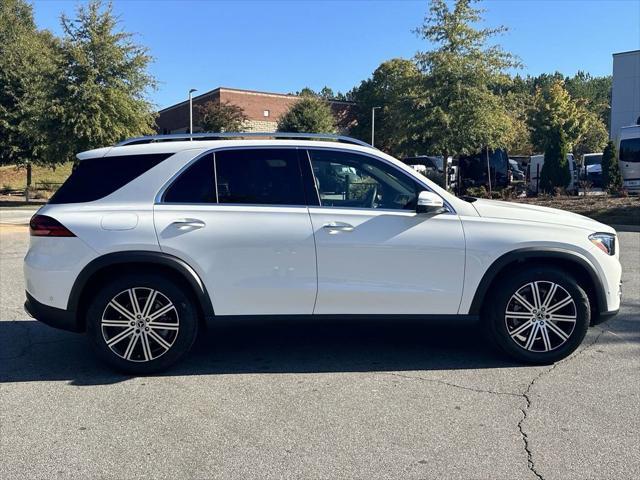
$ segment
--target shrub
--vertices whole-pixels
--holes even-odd
[[[557,129],[550,133],[550,139],[545,150],[544,162],[540,176],[540,189],[549,193],[555,193],[555,189],[558,187],[563,189],[567,187],[571,179],[567,157],[569,150],[566,139],[566,135],[562,129]]]
[[[608,192],[616,194],[620,192],[622,189],[623,184],[619,166],[615,144],[611,141],[609,141],[604,150],[602,160],[602,164],[603,186]]]

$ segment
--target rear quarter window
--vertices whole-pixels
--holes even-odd
[[[132,155],[93,158],[80,161],[70,176],[49,200],[49,204],[77,203],[90,202],[103,198],[119,189],[174,154],[170,153],[162,153],[160,154]]]

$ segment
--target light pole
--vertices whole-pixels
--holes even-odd
[[[380,109],[382,107],[372,107],[372,118],[371,137],[371,145],[373,148],[374,144],[375,124],[375,111],[376,109]]]
[[[197,90],[193,88],[189,90],[189,131],[190,135],[193,134],[193,110],[192,93],[197,91]]]

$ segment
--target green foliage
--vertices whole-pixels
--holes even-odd
[[[224,102],[220,103],[214,102],[207,102],[203,105],[195,107],[196,119],[196,123],[201,126],[203,132],[238,132],[242,131],[244,123],[248,118],[245,114],[242,108],[229,102]]]
[[[372,107],[380,107],[376,110],[375,127],[375,143],[376,147],[397,156],[407,156],[423,150],[419,142],[419,131],[420,127],[416,121],[415,110],[424,97],[423,85],[425,80],[413,61],[402,59],[392,59],[381,64],[373,73],[372,78],[365,80],[350,93],[356,103],[354,107],[356,124],[351,130],[350,134],[370,143],[371,135]]]
[[[548,140],[546,144],[544,162],[540,175],[540,189],[545,192],[550,193],[555,192],[557,188],[566,188],[569,184],[571,177],[567,157],[569,149],[566,139],[566,132],[561,128],[557,128],[549,132]]]
[[[576,155],[601,151],[608,138],[608,132],[599,114],[590,110],[588,101],[582,98],[575,99],[571,97],[564,81],[556,79],[550,83],[543,83],[542,87],[537,87],[529,113],[528,123],[531,130],[531,137],[534,149],[538,151],[546,150],[549,142],[554,140],[557,130],[563,130],[565,140]]]
[[[286,114],[281,117],[278,123],[278,131],[285,132],[316,133],[336,133],[336,121],[329,105],[324,101],[314,96],[304,96],[292,106]]]
[[[87,4],[78,6],[74,20],[62,15],[61,21],[64,34],[59,49],[58,74],[55,80],[53,106],[49,116],[59,133],[56,145],[59,162],[71,158],[75,152],[112,144],[128,137],[152,133],[154,124],[153,106],[146,98],[149,88],[155,88],[155,79],[146,71],[151,60],[146,48],[135,43],[131,34],[118,30],[118,20],[113,12],[111,3],[105,6],[98,0],[94,0]]]
[[[573,149],[573,153],[579,157],[586,153],[593,153],[602,151],[607,143],[609,137],[607,129],[601,119],[596,113],[585,111],[581,113],[582,131]]]
[[[622,190],[623,182],[619,166],[618,156],[614,142],[609,141],[606,146],[603,153],[602,162],[603,183],[606,190],[611,193],[618,193]]]
[[[443,0],[432,0],[429,11],[422,26],[416,30],[423,39],[436,46],[433,50],[417,53],[416,62],[425,75],[424,90],[425,96],[417,112],[422,121],[423,143],[430,145],[429,152],[443,155],[475,153],[481,147],[498,148],[507,146],[514,137],[513,119],[509,115],[503,98],[496,92],[511,82],[506,70],[520,65],[516,58],[496,45],[487,47],[487,42],[496,35],[505,31],[506,27],[490,28],[476,28],[482,21],[482,11],[473,7],[473,0],[456,0],[452,8]]]
[[[51,90],[51,79],[55,71],[54,59],[55,51],[55,39],[47,32],[38,32],[33,19],[32,7],[23,0],[1,0],[0,5],[0,164],[10,164],[23,165],[28,162],[37,163],[47,163],[48,146],[57,133],[54,129],[46,129],[42,123],[42,113],[50,110]]]
[[[564,139],[571,145],[575,143],[582,133],[583,129],[581,114],[576,103],[572,100],[562,81],[558,80],[550,84],[536,89],[529,117],[529,125],[531,129],[533,146],[538,151],[545,151],[549,143],[557,140],[557,134],[561,129]]]
[[[583,101],[586,109],[597,116],[605,129],[610,122],[610,113],[612,81],[612,76],[594,77],[587,73],[579,70],[574,77],[567,77],[565,80],[566,88],[573,99],[579,99]]]

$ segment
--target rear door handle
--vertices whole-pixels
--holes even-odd
[[[183,219],[179,219],[174,221],[171,225],[175,226],[179,229],[197,229],[205,227],[206,223],[198,219],[188,218]]]
[[[331,222],[326,224],[325,225],[324,223],[323,228],[329,230],[330,234],[333,230],[333,232],[339,232],[337,231],[346,232],[350,232],[354,230],[354,227],[350,224],[342,222]]]

